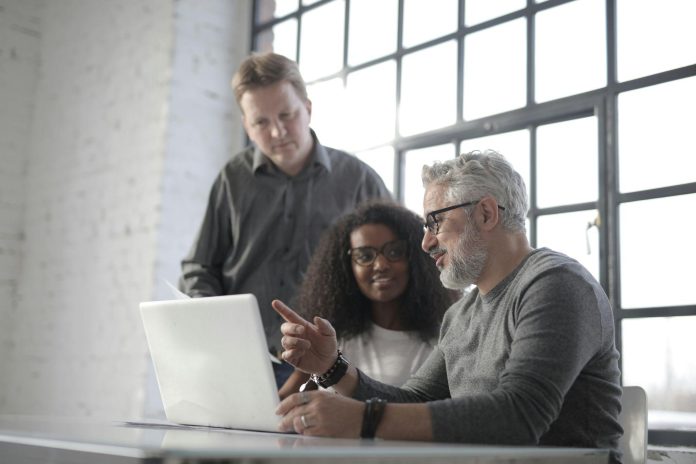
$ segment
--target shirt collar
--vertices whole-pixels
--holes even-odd
[[[311,128],[310,131],[314,147],[312,152],[310,154],[310,161],[309,165],[319,165],[324,167],[329,172],[331,172],[331,161],[325,147],[320,144],[315,132]],[[262,153],[258,147],[254,146],[252,165],[252,169],[255,174],[258,170],[265,166],[269,170],[273,165],[270,159]]]

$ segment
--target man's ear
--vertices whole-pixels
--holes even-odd
[[[480,226],[485,230],[492,230],[500,221],[499,213],[500,213],[497,202],[493,197],[485,197],[479,201],[481,209],[481,222]]]
[[[308,97],[305,102],[305,106],[309,116],[311,121],[312,107],[312,103],[310,99]]]

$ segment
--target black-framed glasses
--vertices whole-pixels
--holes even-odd
[[[440,220],[437,216],[440,214],[454,209],[471,206],[475,205],[482,200],[476,200],[446,207],[441,209],[430,212],[426,217],[426,221],[423,225],[425,231],[430,231],[434,235],[439,234]],[[505,207],[498,205],[499,209],[504,211]]]
[[[347,254],[351,256],[352,261],[357,264],[363,266],[369,266],[373,264],[380,253],[390,262],[397,262],[405,259],[408,254],[408,245],[406,240],[398,240],[385,243],[379,250],[373,247],[359,247],[348,250]]]

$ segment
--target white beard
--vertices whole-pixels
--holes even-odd
[[[467,223],[454,249],[448,249],[449,259],[449,264],[442,269],[440,275],[440,279],[442,283],[446,288],[458,290],[466,288],[476,283],[482,273],[488,258],[488,254],[479,232],[476,227],[471,226]]]

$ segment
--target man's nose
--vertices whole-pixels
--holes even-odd
[[[281,121],[276,121],[272,124],[271,133],[272,137],[277,138],[281,138],[285,136],[286,132],[286,130],[283,122]]]
[[[436,246],[437,240],[436,235],[432,233],[429,229],[426,228],[422,241],[421,246],[423,250],[427,253],[431,249]]]

